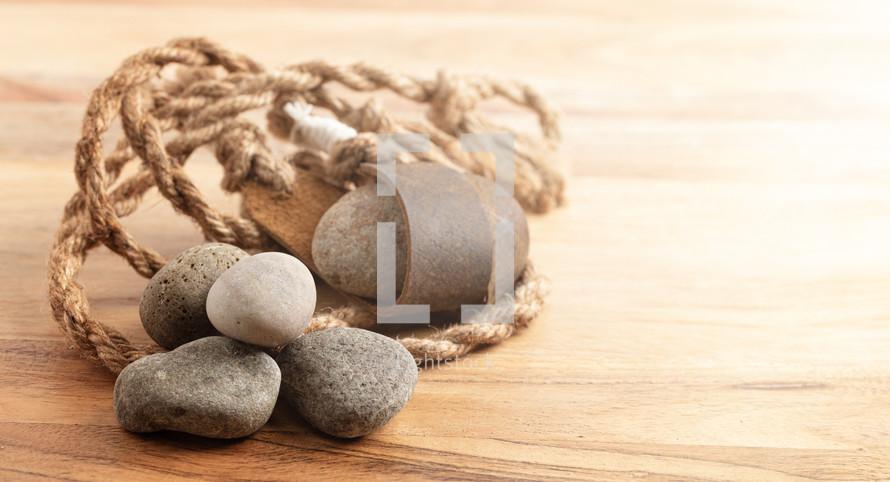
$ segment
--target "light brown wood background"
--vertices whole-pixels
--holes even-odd
[[[890,4],[882,0],[811,1],[741,0],[594,0],[417,2],[408,0],[258,1],[24,2],[0,3],[0,448],[0,478],[134,479],[200,476],[246,478],[436,478],[581,479],[668,478],[765,480],[890,478]],[[460,72],[486,71],[523,78],[557,102],[566,115],[564,157],[571,179],[566,208],[532,220],[532,256],[553,281],[552,307],[534,325],[509,341],[474,354],[480,368],[425,370],[410,405],[381,431],[352,443],[326,438],[280,407],[264,430],[245,440],[226,443],[170,434],[134,435],[121,430],[112,413],[113,375],[79,357],[63,340],[47,311],[44,263],[65,201],[73,193],[72,152],[88,93],[127,56],[176,36],[206,35],[274,67],[317,58],[346,63],[361,60],[428,77],[442,66]],[[136,307],[145,282],[116,257],[101,249],[89,259],[84,277],[96,316],[145,342]],[[127,223],[139,240],[171,256],[201,241],[198,230],[155,196]],[[238,207],[217,190],[221,171],[206,154],[189,168],[217,203]],[[490,108],[503,121],[531,127],[530,119],[499,104]],[[411,114],[417,106],[395,105]]]

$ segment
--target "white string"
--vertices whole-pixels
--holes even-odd
[[[289,137],[295,142],[303,144],[310,148],[328,153],[332,152],[337,143],[357,136],[357,131],[336,119],[316,116],[310,116],[313,105],[291,102],[284,105],[283,109],[294,121]]]

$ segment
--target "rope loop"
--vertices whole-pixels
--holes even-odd
[[[203,146],[211,147],[223,169],[222,188],[237,193],[248,183],[258,183],[278,193],[293,190],[298,168],[307,170],[333,184],[346,187],[360,183],[359,164],[376,162],[376,133],[384,132],[429,134],[432,151],[415,155],[404,162],[437,162],[494,179],[493,165],[477,155],[460,151],[460,134],[471,132],[508,132],[475,111],[479,101],[499,95],[537,114],[543,137],[515,134],[515,196],[524,208],[543,213],[562,202],[563,177],[552,162],[559,139],[558,117],[554,109],[530,87],[510,81],[442,73],[433,82],[363,64],[344,66],[315,61],[272,72],[245,55],[233,53],[203,38],[176,39],[164,47],[149,49],[129,58],[91,94],[75,151],[75,175],[79,189],[67,203],[48,263],[49,301],[55,321],[71,343],[87,356],[117,373],[130,362],[163,349],[155,345],[135,345],[115,329],[91,317],[86,290],[76,281],[89,252],[102,244],[125,259],[138,274],[151,278],[167,261],[154,250],[140,244],[120,221],[136,210],[145,194],[154,187],[181,213],[193,219],[208,240],[230,243],[249,250],[271,250],[275,243],[249,218],[223,212],[210,205],[183,169],[193,152]],[[529,265],[516,284],[514,299],[482,311],[478,323],[452,326],[426,338],[399,339],[418,360],[462,356],[479,345],[501,342],[541,313],[548,289],[546,280]],[[429,104],[428,122],[395,119],[375,97],[356,107],[338,93],[345,89],[360,93],[385,89],[414,102]],[[356,306],[347,306],[315,314],[308,332],[336,326],[374,327],[375,316]],[[102,137],[119,117],[124,138],[106,155]],[[512,302],[514,324],[485,323],[486,319]],[[288,142],[293,151],[282,158],[274,154],[266,133]],[[267,108],[265,129],[241,114]],[[130,163],[141,163],[130,177],[120,177]],[[306,104],[331,113],[333,118],[315,115]],[[176,76],[162,76],[162,71],[175,64]]]

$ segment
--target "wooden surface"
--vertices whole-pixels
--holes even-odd
[[[0,4],[0,457],[0,478],[136,479],[189,476],[249,478],[432,478],[585,479],[664,478],[767,480],[890,478],[890,94],[890,8],[885,1],[698,0],[419,2],[403,0],[308,2],[166,1],[155,4],[132,0],[124,2],[17,2]],[[486,71],[524,78],[557,102],[566,114],[564,155],[571,175],[567,208],[531,220],[532,256],[553,281],[552,307],[533,326],[503,344],[473,354],[477,368],[424,370],[411,404],[383,429],[355,442],[322,437],[280,406],[265,429],[244,441],[224,442],[170,434],[136,435],[121,430],[112,413],[112,375],[82,358],[64,342],[51,319],[45,297],[44,263],[64,203],[74,190],[72,152],[88,93],[128,55],[178,36],[206,34],[273,67],[318,58],[341,62],[362,60],[429,77],[442,65],[456,71]],[[145,282],[107,250],[90,256],[84,275],[96,317],[145,342],[136,305]],[[200,242],[198,231],[155,195],[126,223],[139,240],[169,256]],[[219,194],[220,168],[204,153],[188,168],[216,203],[237,209],[237,200]],[[497,103],[490,108],[503,121],[531,127],[530,120]]]

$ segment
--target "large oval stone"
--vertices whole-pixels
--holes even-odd
[[[308,325],[314,312],[316,301],[316,291],[313,277],[307,267],[295,257],[284,253],[268,252],[254,255],[239,262],[220,276],[211,288],[207,296],[206,310],[213,326],[225,335],[244,342],[267,347],[276,347],[286,344],[300,335]]]
[[[116,380],[114,391],[114,408],[117,419],[124,428],[133,432],[178,431],[212,438],[235,438],[250,435],[262,427],[269,418],[275,405],[280,386],[280,371],[274,360],[258,348],[224,337],[205,338],[188,343],[170,352],[147,356],[125,367]]]
[[[428,304],[433,311],[454,310],[465,304],[478,304],[486,301],[493,276],[493,256],[498,222],[512,223],[513,251],[512,282],[519,278],[527,263],[529,243],[528,227],[524,212],[512,196],[496,196],[495,185],[491,180],[475,175],[460,175],[446,168],[426,168],[425,163],[415,163],[412,170],[404,168],[400,174],[402,182],[398,187],[398,196],[376,196],[376,184],[367,184],[345,195],[325,212],[315,229],[312,244],[312,258],[321,277],[335,288],[349,294],[369,298],[377,298],[377,222],[394,222],[396,226],[396,278],[397,296],[405,295],[404,304]],[[508,284],[508,272],[496,275]],[[435,176],[447,172],[440,180]]]
[[[208,292],[213,284],[221,274],[240,260],[249,257],[248,253],[235,246],[221,243],[210,243],[196,246],[181,253],[158,271],[145,288],[139,306],[140,319],[148,335],[158,344],[168,349],[172,349],[196,339],[219,334],[210,322],[205,309]]]
[[[398,293],[404,283],[407,261],[407,247],[405,222],[396,196],[377,196],[376,185],[372,183],[360,187],[346,194],[325,213],[316,228],[312,243],[312,258],[322,278],[339,290],[358,296],[372,298],[377,298],[377,222],[394,222],[396,227],[396,285]]]
[[[353,438],[371,433],[391,420],[409,402],[417,382],[418,374],[415,361],[407,349],[393,339],[370,331],[354,328],[331,328],[304,335],[285,347],[276,359],[282,371],[282,397],[295,408],[311,425],[324,432],[338,437]]]

